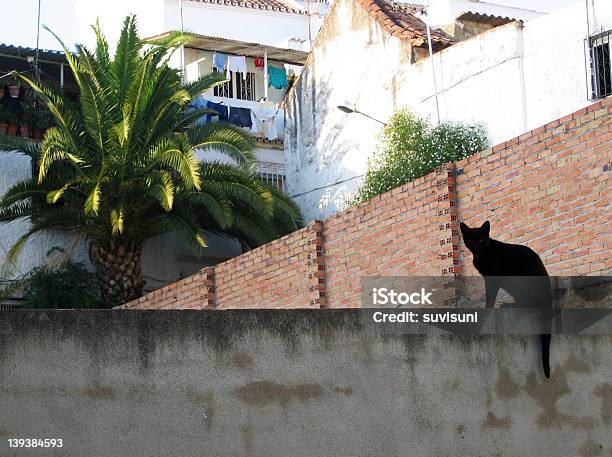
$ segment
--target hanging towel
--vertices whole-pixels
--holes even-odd
[[[224,71],[226,67],[228,59],[228,55],[220,53],[215,53],[213,57],[213,68],[217,69],[219,71]]]
[[[254,64],[257,69],[263,69],[264,67],[264,60],[260,57],[255,57],[254,60]]]
[[[229,72],[233,72],[237,73],[238,72],[242,73],[244,79],[246,79],[247,67],[246,60],[245,56],[232,56],[230,55],[228,59],[228,64],[227,68],[228,74],[229,79]]]
[[[278,67],[272,66],[268,66],[269,86],[279,89],[287,88],[289,85],[285,68]]]
[[[269,140],[274,140],[278,138],[278,134],[275,120],[278,110],[274,103],[267,101],[263,101],[255,108],[251,110],[251,116],[252,124],[251,133],[258,137],[263,137]]]
[[[220,103],[216,103],[208,101],[208,109],[216,111],[218,115],[220,121],[228,121],[228,108],[227,106]],[[211,115],[212,118],[215,115]]]
[[[247,108],[235,107],[230,107],[229,114],[229,122],[238,126],[242,127],[251,128],[252,126],[251,114],[251,110]]]

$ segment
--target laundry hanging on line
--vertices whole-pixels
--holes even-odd
[[[242,73],[243,79],[246,79],[247,69],[246,56],[229,56],[227,64],[228,80],[231,72],[238,72]]]
[[[255,57],[254,60],[254,66],[258,69],[263,69],[265,64],[263,59],[260,57]]]
[[[252,127],[251,110],[247,108],[237,107],[230,107],[229,112],[229,122],[238,126],[243,127],[250,128]]]
[[[204,110],[208,109],[208,101],[201,96],[194,99],[189,105],[189,109],[196,110]],[[201,125],[206,123],[210,121],[208,113],[198,119],[197,124]]]
[[[251,110],[251,118],[252,122],[251,133],[256,136],[266,138],[269,140],[276,140],[278,137],[278,133],[275,118],[278,112],[278,109],[274,103],[267,101],[263,101],[255,108]]]
[[[220,53],[215,52],[214,56],[213,57],[213,68],[219,71],[224,71],[227,65],[228,60],[228,56],[226,54]]]
[[[269,83],[268,85],[278,89],[288,88],[289,84],[286,71],[284,67],[268,66],[268,77]]]
[[[229,120],[228,113],[228,108],[227,106],[222,104],[223,103],[217,103],[211,102],[209,101],[207,105],[208,109],[216,111],[218,113],[218,117],[220,121],[227,121]],[[212,113],[211,117],[215,117],[214,113],[213,115]]]

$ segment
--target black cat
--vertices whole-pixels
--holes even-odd
[[[490,238],[490,224],[487,220],[480,228],[470,228],[461,221],[460,228],[465,244],[473,255],[473,263],[478,272],[484,277],[486,293],[486,307],[493,307],[500,288],[504,290],[514,298],[516,307],[538,307],[548,316],[552,310],[552,292],[550,279],[543,263],[538,254],[526,246],[504,243]],[[550,331],[550,321],[545,318],[544,331],[540,336],[542,345],[542,362],[544,374],[548,378],[550,374],[549,353],[551,336]]]

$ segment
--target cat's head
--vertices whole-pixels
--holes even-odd
[[[460,224],[460,228],[465,245],[472,253],[476,255],[489,248],[490,240],[490,222],[486,221],[479,227],[471,228],[462,222]]]

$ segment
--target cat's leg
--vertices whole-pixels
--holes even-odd
[[[486,303],[486,308],[493,308],[500,288],[500,284],[498,278],[494,276],[484,276],[485,281]]]

